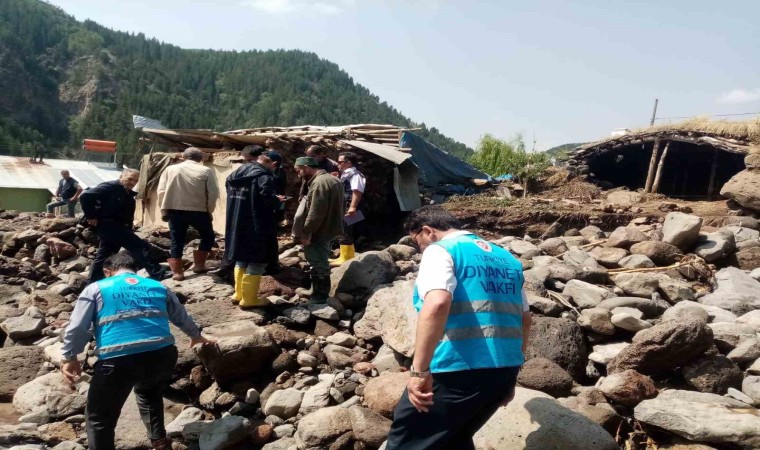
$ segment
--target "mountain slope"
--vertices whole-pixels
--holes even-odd
[[[288,126],[305,124],[332,125],[355,123],[386,123],[424,129],[417,133],[440,147],[466,159],[472,153],[471,149],[422,124],[415,123],[357,83],[336,65],[313,54],[300,51],[229,51],[187,50],[138,35],[110,30],[91,21],[79,22],[58,8],[38,0],[1,0],[0,5],[0,88],[4,93],[0,98],[0,153],[28,152],[36,146],[44,146],[49,150],[77,149],[84,137],[117,140],[120,149],[136,152],[139,134],[132,129],[131,115],[138,114],[158,119],[171,128],[206,128],[220,130],[279,125]]]

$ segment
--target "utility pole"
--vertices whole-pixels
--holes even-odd
[[[650,126],[653,126],[656,118],[656,116],[659,98],[658,100],[656,97],[655,101],[652,115],[650,123]]]

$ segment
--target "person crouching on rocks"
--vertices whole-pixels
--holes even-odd
[[[89,448],[95,450],[114,450],[115,429],[123,406],[133,387],[141,417],[154,448],[158,450],[168,450],[172,446],[164,428],[163,385],[170,379],[179,355],[169,327],[169,320],[191,338],[191,346],[211,342],[202,336],[200,330],[173,292],[157,281],[135,275],[137,265],[135,259],[127,253],[122,252],[105,259],[104,270],[107,278],[91,284],[84,289],[77,300],[64,336],[62,372],[67,381],[74,385],[83,372],[77,357],[90,339],[90,327],[94,330],[98,360],[95,365],[87,397],[86,424]]]

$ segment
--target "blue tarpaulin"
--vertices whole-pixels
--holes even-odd
[[[459,158],[433,145],[422,138],[410,132],[403,132],[400,141],[400,148],[411,149],[412,159],[419,169],[419,180],[422,185],[429,187],[435,187],[446,184],[456,184],[461,185],[469,183],[473,179],[492,179],[490,177]]]

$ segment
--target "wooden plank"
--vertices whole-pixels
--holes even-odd
[[[659,139],[654,143],[650,160],[649,168],[647,174],[644,192],[647,193],[651,192],[652,185],[654,181],[654,178],[658,155],[661,143]]]
[[[652,193],[657,193],[659,188],[663,171],[664,165],[668,152],[671,143],[669,140],[666,144],[662,154],[660,158],[654,182],[652,188]]]

